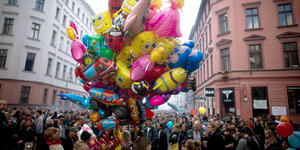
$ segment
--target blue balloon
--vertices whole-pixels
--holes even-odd
[[[167,124],[168,129],[170,129],[170,131],[173,126],[173,122],[171,121],[170,120]]]
[[[300,132],[297,131],[295,132],[291,135],[288,137],[288,141],[290,144],[291,145],[295,148],[300,148]]]
[[[82,38],[82,42],[85,46],[86,48],[87,46],[88,39],[87,41],[87,39],[88,35],[84,35]]]

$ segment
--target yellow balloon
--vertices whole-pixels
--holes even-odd
[[[159,40],[158,47],[154,49],[151,53],[150,61],[155,62],[160,65],[163,65],[169,57],[175,46],[175,44],[164,38],[160,38]]]
[[[158,43],[158,36],[152,31],[144,31],[135,36],[135,37],[132,42],[133,51],[131,52],[131,56],[138,58],[142,56],[143,55],[147,55],[151,53],[156,47],[157,49]]]
[[[111,27],[112,23],[110,15],[109,10],[107,10],[92,17],[91,20],[96,33],[99,35],[104,35],[108,32]]]
[[[205,109],[204,107],[200,107],[199,110],[200,114],[204,114],[206,110]]]
[[[118,86],[123,89],[127,89],[131,86],[132,82],[132,80],[130,78],[130,70],[131,72],[130,68],[127,68],[127,65],[122,62],[122,60],[118,60],[117,63],[117,67],[118,65],[117,71],[115,76],[115,80]]]
[[[76,39],[77,36],[75,30],[71,27],[67,27],[67,34],[68,36],[72,41]]]

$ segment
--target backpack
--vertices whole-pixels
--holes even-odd
[[[249,137],[245,140],[247,140],[247,148],[250,150],[261,150],[259,145],[253,138]]]

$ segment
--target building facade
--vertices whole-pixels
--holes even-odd
[[[60,101],[57,94],[72,93],[84,96],[88,94],[84,91],[80,82],[74,75],[74,70],[77,64],[73,59],[70,50],[71,42],[66,33],[66,29],[69,25],[71,20],[76,23],[80,39],[85,34],[93,34],[93,30],[90,18],[95,14],[88,4],[83,0],[17,0],[5,0],[0,2],[1,9],[0,28],[2,31],[0,35],[0,99],[6,100],[9,105],[15,105],[47,107],[54,106],[54,108],[65,107],[69,107],[74,105],[68,102]]]
[[[190,35],[190,39],[196,42],[195,48],[200,50],[204,53],[204,57],[197,72],[197,90],[195,98],[195,107],[198,108],[202,106],[206,108],[206,113],[211,115],[223,117],[231,113],[235,114],[246,120],[250,118],[260,116],[265,114],[280,115],[286,115],[291,118],[294,122],[299,123],[300,111],[300,69],[299,65],[300,35],[300,1],[294,0],[202,0],[196,21]]]

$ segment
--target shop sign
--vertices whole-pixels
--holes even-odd
[[[204,88],[205,97],[215,97],[215,92],[214,88]]]
[[[272,115],[279,116],[286,116],[287,114],[286,107],[284,106],[272,106]]]
[[[253,109],[268,109],[267,100],[255,100],[254,98],[253,103]]]
[[[222,89],[221,92],[221,97],[224,102],[234,102],[234,89]]]

